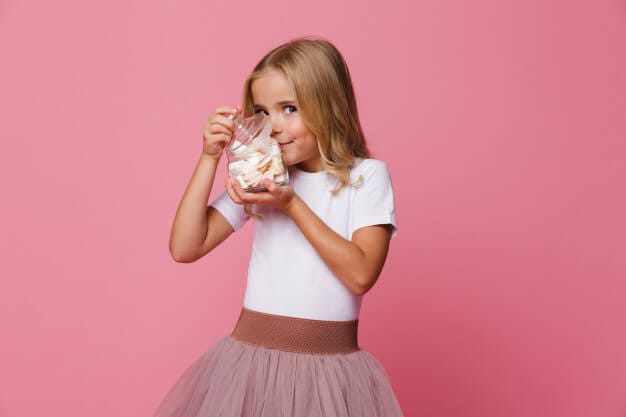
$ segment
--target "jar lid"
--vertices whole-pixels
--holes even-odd
[[[257,136],[268,122],[268,117],[262,113],[257,113],[244,119],[241,113],[236,116],[230,115],[229,119],[233,120],[235,127],[230,143],[231,143],[231,150],[234,150],[243,144],[248,143]]]

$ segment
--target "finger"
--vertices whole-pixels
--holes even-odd
[[[279,190],[278,187],[275,182],[267,178],[262,181],[263,186],[265,186],[272,195],[277,195]]]
[[[245,204],[265,204],[270,201],[273,197],[269,193],[265,192],[248,192],[243,189],[238,181],[233,181],[233,188],[237,194],[240,200]]]
[[[215,142],[216,142],[224,146],[225,145],[230,141],[231,137],[231,135],[227,134],[220,134],[215,136]]]
[[[239,187],[240,191],[239,190],[239,195],[242,201],[246,204],[267,204],[272,202],[276,198],[270,193],[265,191],[257,192],[247,192]]]
[[[223,134],[230,135],[232,134],[232,130],[230,130],[226,127],[222,125],[218,124],[211,124],[207,129],[209,133],[213,134],[217,134],[219,133]]]
[[[220,106],[215,109],[214,113],[218,114],[222,114],[227,116],[233,114],[235,114],[240,111],[240,110],[239,106]]]
[[[234,124],[233,120],[229,118],[222,115],[215,115],[212,120],[213,121],[209,124],[212,126],[216,125],[220,125],[232,131],[234,128]]]
[[[233,201],[237,204],[244,204],[235,190],[232,184],[232,180],[228,177],[226,180],[225,186],[227,193]]]
[[[231,180],[231,185],[234,191],[238,197],[242,202],[247,204],[250,203],[250,194],[252,193],[247,193],[242,187],[238,180]]]
[[[257,193],[250,193],[245,191],[237,180],[232,180],[231,184],[234,191],[240,200],[245,204],[252,204],[256,203],[255,198],[255,194]]]
[[[230,141],[232,135],[220,133],[216,134],[209,133],[204,135],[204,140],[205,144],[209,146],[217,144],[223,147],[224,146]]]

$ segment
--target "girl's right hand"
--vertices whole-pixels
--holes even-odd
[[[216,108],[209,118],[203,130],[203,153],[212,159],[219,160],[226,145],[230,140],[234,129],[234,123],[231,118],[233,118],[242,110],[238,107],[227,107],[225,106]]]

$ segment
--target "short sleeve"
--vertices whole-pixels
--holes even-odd
[[[214,199],[210,205],[220,212],[226,219],[235,231],[241,228],[247,221],[249,219],[249,215],[244,211],[244,207],[233,202],[232,200],[225,190]]]
[[[395,237],[398,231],[395,212],[395,206],[393,188],[389,172],[387,166],[383,161],[371,159],[365,159],[354,169],[356,180],[360,175],[362,178],[362,182],[355,191],[355,195],[353,205],[352,220],[350,230],[350,237],[356,229],[368,226],[377,225],[388,224],[392,226],[392,233],[391,238]]]

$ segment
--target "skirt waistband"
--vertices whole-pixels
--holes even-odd
[[[324,354],[351,353],[359,350],[357,340],[358,320],[346,321],[325,321],[299,318],[269,314],[243,308],[231,336],[235,339],[247,343],[274,349],[301,353]]]

